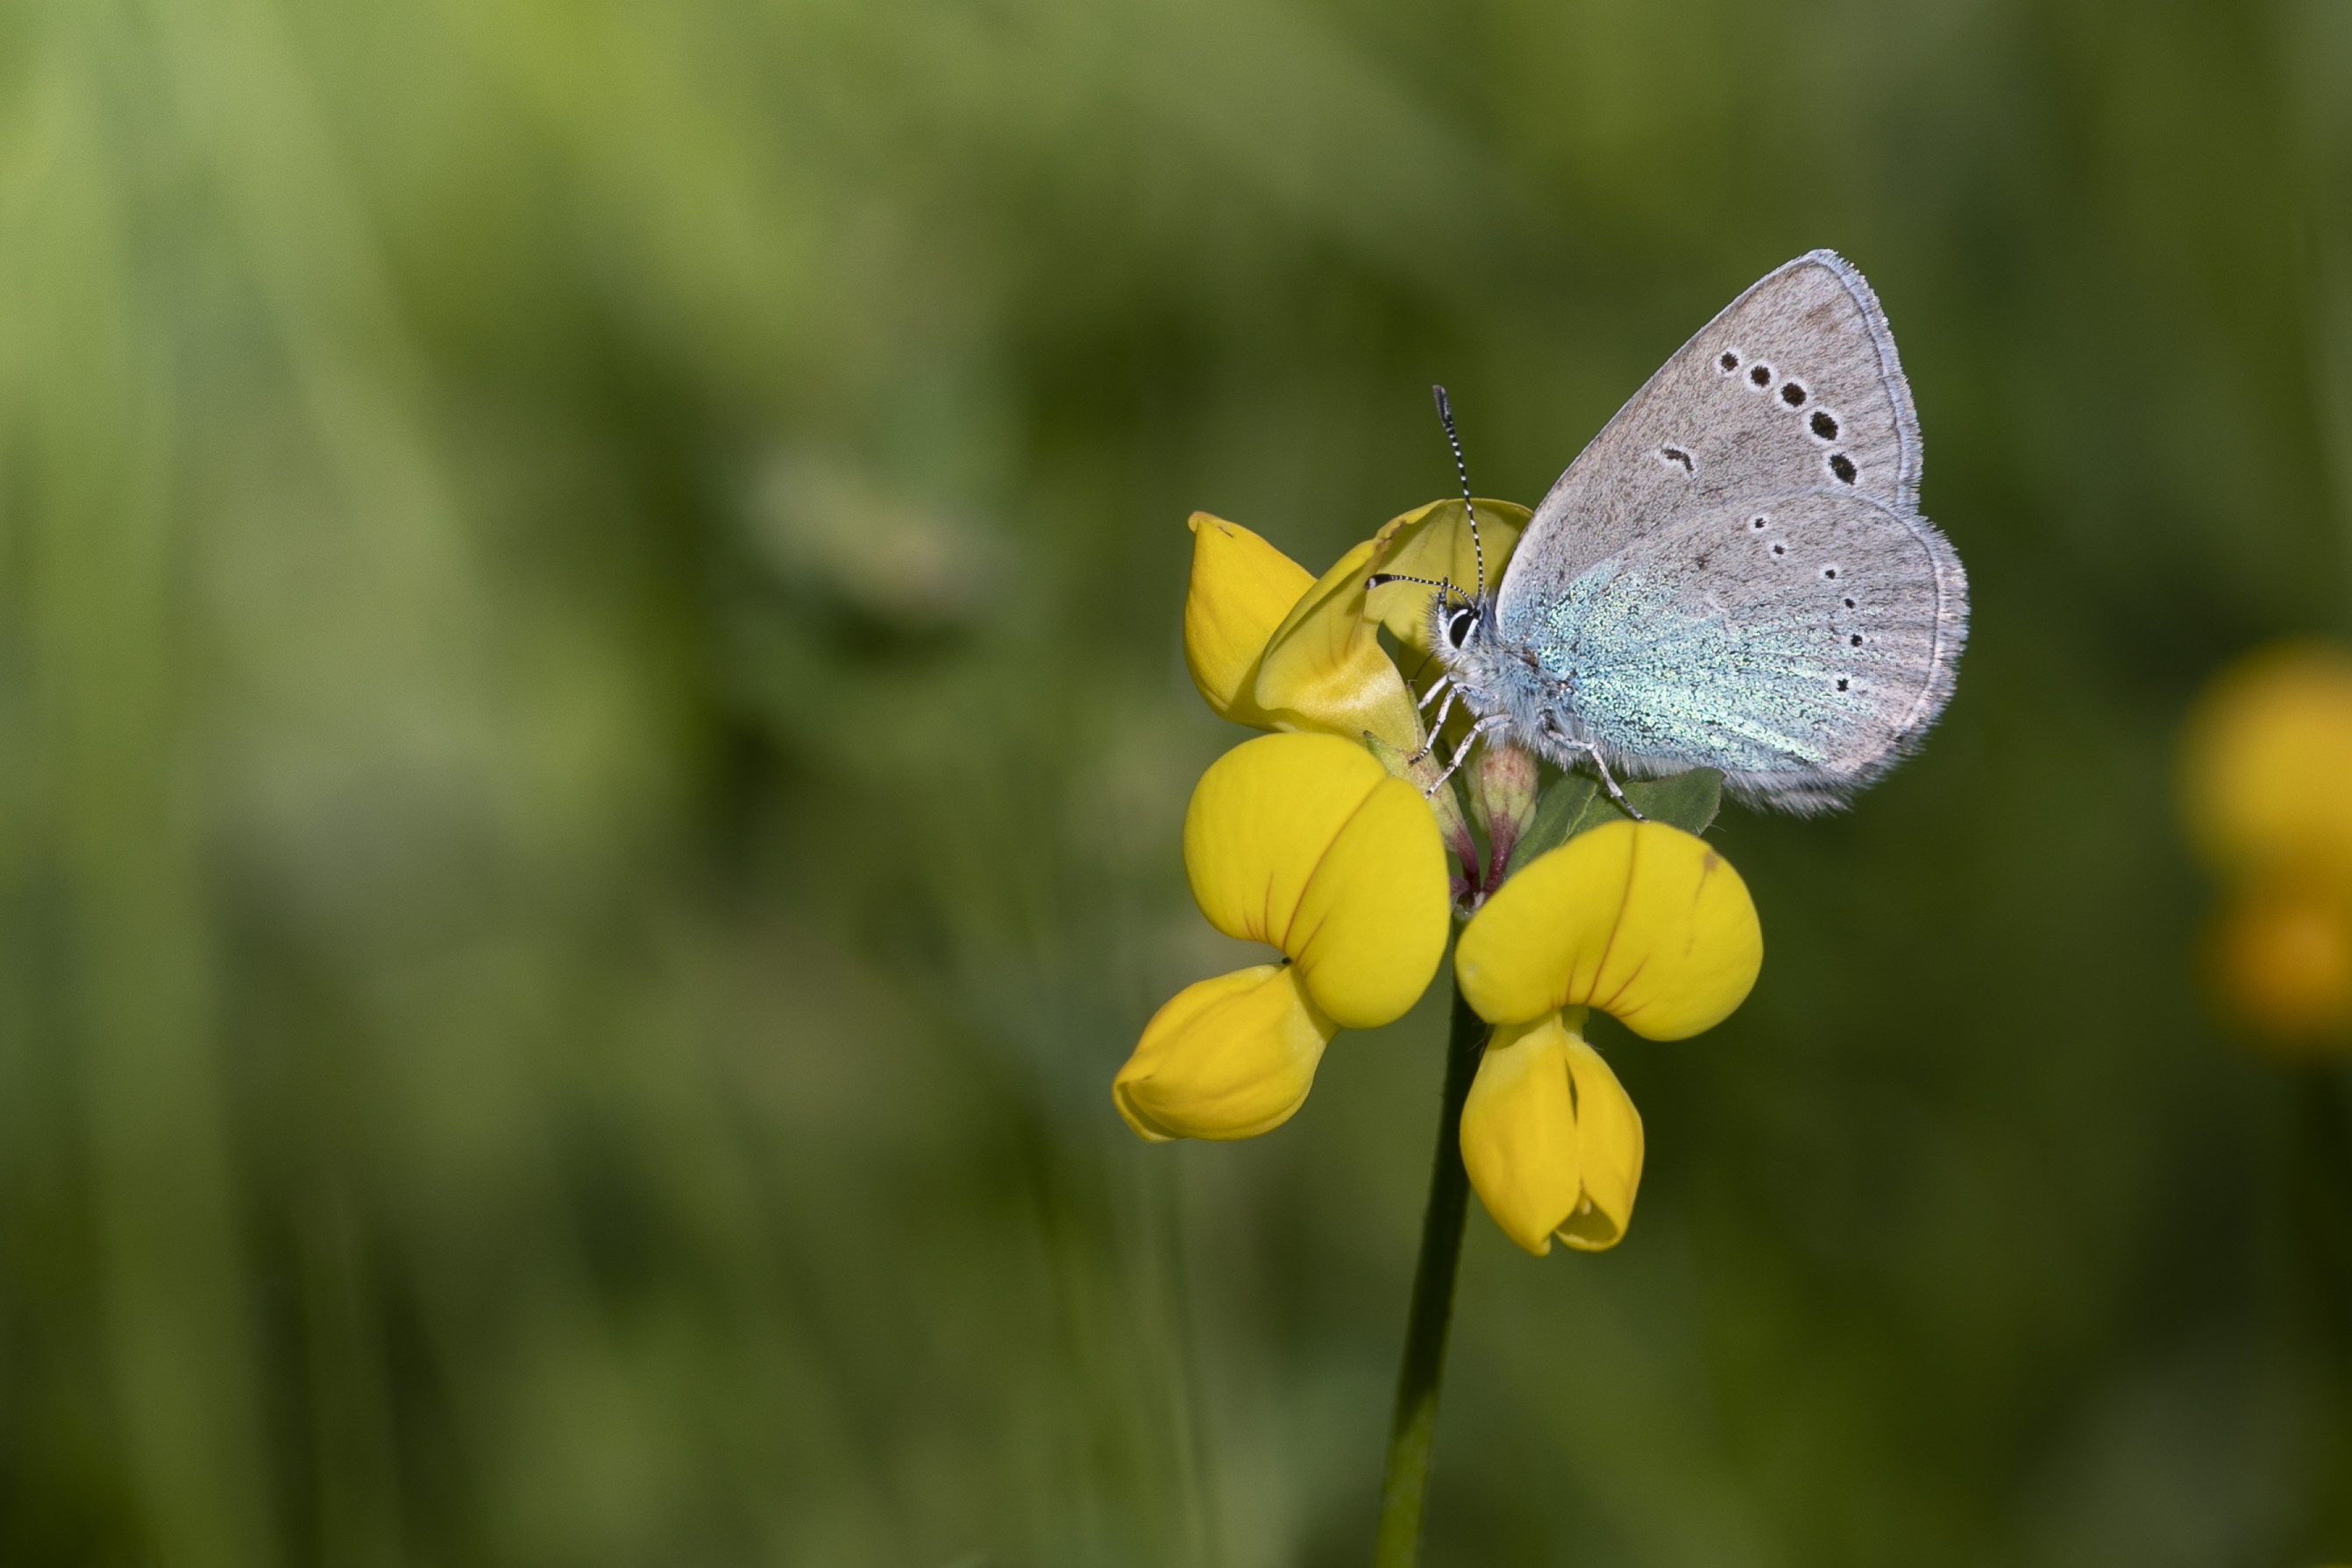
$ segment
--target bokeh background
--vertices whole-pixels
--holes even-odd
[[[1640,1216],[1616,1252],[1526,1259],[1474,1210],[1430,1521],[1434,1564],[2295,1566],[2352,1556],[2352,1079],[2251,1055],[2206,1019],[2192,953],[2209,894],[2176,827],[2173,744],[2190,694],[2237,650],[2352,619],[2352,10],[2331,0],[1923,0],[1898,5],[1399,0],[13,0],[0,10],[0,1560],[32,1564],[870,1564],[923,1568],[1322,1568],[1364,1558],[1434,1116],[1443,997],[1384,1032],[1342,1037],[1297,1121],[1246,1145],[1142,1147],[1111,1113],[1108,1080],[1160,998],[1236,961],[1189,906],[1176,828],[1198,768],[1237,738],[1190,691],[1178,643],[1191,508],[1242,520],[1317,570],[1385,518],[1453,488],[1426,388],[1450,383],[1480,491],[1530,502],[1659,360],[1757,275],[1824,244],[1865,269],[1896,327],[1928,438],[1925,499],[1971,569],[1977,618],[1955,705],[1921,757],[1841,819],[1722,821],[1769,933],[1762,985],[1728,1026],[1670,1048],[1606,1037],[1651,1134]]]

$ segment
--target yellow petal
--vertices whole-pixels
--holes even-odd
[[[1356,738],[1368,732],[1406,753],[1418,749],[1422,733],[1414,698],[1377,637],[1378,622],[1367,618],[1365,580],[1376,546],[1368,540],[1350,551],[1297,601],[1268,643],[1254,685],[1255,703],[1278,727]]]
[[[1373,538],[1376,552],[1370,570],[1454,582],[1466,594],[1474,592],[1479,580],[1478,550],[1475,549],[1462,500],[1434,501],[1394,518]],[[1429,653],[1428,608],[1433,590],[1417,584],[1397,583],[1372,590],[1368,596],[1369,614],[1384,623],[1399,641],[1424,653]],[[1527,508],[1509,503],[1480,498],[1475,501],[1478,546],[1484,548],[1484,582],[1491,592],[1497,585],[1530,515]]]
[[[1645,1154],[1641,1116],[1604,1059],[1578,1034],[1570,1032],[1566,1059],[1575,1091],[1582,1192],[1576,1207],[1556,1228],[1560,1240],[1575,1249],[1595,1251],[1615,1246],[1630,1223]]]
[[[1579,1007],[1528,1023],[1496,1027],[1465,1103],[1460,1128],[1465,1168],[1490,1216],[1517,1245],[1538,1257],[1548,1253],[1553,1237],[1580,1250],[1603,1250],[1617,1244],[1630,1221],[1644,1155],[1641,1119],[1612,1071],[1580,1033],[1586,1010]]]
[[[2352,775],[2352,653],[2326,643],[2305,643],[2266,648],[2241,661],[2215,679],[2197,705],[2184,736],[2184,797],[2191,831],[2199,847],[2219,869],[2232,872],[2288,865],[2352,877],[2352,792],[2343,782]]]
[[[1296,961],[1316,1002],[1345,1028],[1374,1028],[1402,1017],[1423,993],[1442,959],[1450,924],[1450,897],[1444,852],[1428,803],[1411,784],[1385,776],[1339,832],[1307,884],[1283,948]]]
[[[1274,631],[1314,580],[1308,572],[1249,529],[1197,511],[1187,520],[1195,538],[1183,619],[1184,650],[1188,670],[1209,706],[1222,716],[1261,728],[1275,727],[1272,719],[1258,708],[1252,695],[1260,659]]]
[[[1205,917],[1227,936],[1283,946],[1308,881],[1343,827],[1388,774],[1362,747],[1329,736],[1278,735],[1252,739],[1228,751],[1206,770],[1195,787],[1184,821],[1184,859],[1192,893]]]
[[[1464,1106],[1460,1127],[1462,1156],[1474,1188],[1496,1225],[1520,1247],[1539,1257],[1549,1252],[1552,1234],[1573,1214],[1581,1195],[1579,1141],[1567,1048],[1568,1036],[1558,1015],[1550,1013],[1534,1023],[1496,1027]]]
[[[1114,1103],[1132,1129],[1149,1142],[1183,1137],[1229,1141],[1256,1135],[1283,1124],[1304,1103],[1324,1049],[1338,1027],[1315,1008],[1293,967],[1264,964],[1190,986],[1156,1012],[1114,1082]]]
[[[1611,1013],[1636,1032],[1655,1040],[1685,1038],[1715,1026],[1744,1001],[1761,967],[1761,933],[1751,900],[1738,873],[1697,837],[1661,823],[1619,821],[1580,835],[1511,876],[1466,925],[1456,949],[1456,969],[1465,997],[1481,1016],[1497,1023],[1528,1022],[1562,1006],[1591,1006]]]
[[[1315,1003],[1342,1027],[1371,1028],[1402,1015],[1425,988],[1442,956],[1449,919],[1446,872],[1434,819],[1416,789],[1391,777],[1362,747],[1324,735],[1275,735],[1246,742],[1213,764],[1197,785],[1185,820],[1185,864],[1196,901],[1210,922],[1231,936],[1271,943],[1294,960]]]

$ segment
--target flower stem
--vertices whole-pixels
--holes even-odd
[[[1470,1188],[1459,1145],[1461,1115],[1486,1040],[1487,1026],[1464,1001],[1456,982],[1437,1136],[1381,1492],[1374,1556],[1374,1568],[1413,1568],[1419,1562],[1422,1523],[1453,1303]]]

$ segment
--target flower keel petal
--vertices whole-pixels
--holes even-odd
[[[1560,1240],[1575,1249],[1602,1251],[1617,1244],[1630,1223],[1644,1157],[1643,1132],[1640,1115],[1605,1060],[1576,1032],[1570,1033],[1566,1060],[1575,1092],[1582,1192],[1576,1207],[1556,1228]]]
[[[1321,1056],[1338,1027],[1314,1006],[1293,967],[1264,964],[1190,986],[1163,1006],[1147,1025],[1138,1045],[1113,1082],[1114,1103],[1132,1129],[1149,1142],[1184,1137],[1227,1141],[1255,1136],[1286,1122],[1307,1097]]]
[[[1572,1215],[1581,1194],[1580,1145],[1567,1053],[1567,1034],[1556,1014],[1529,1024],[1499,1027],[1494,1031],[1463,1109],[1460,1127],[1462,1156],[1474,1188],[1491,1217],[1515,1243],[1537,1257],[1549,1253],[1553,1233]]]

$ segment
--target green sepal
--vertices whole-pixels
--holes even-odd
[[[1579,834],[1612,821],[1627,820],[1627,814],[1610,800],[1595,777],[1578,770],[1562,774],[1543,792],[1529,826],[1511,853],[1511,872]],[[1697,768],[1665,779],[1627,781],[1622,786],[1628,800],[1648,820],[1660,821],[1696,834],[1702,833],[1717,816],[1720,805],[1723,774],[1714,768]]]

